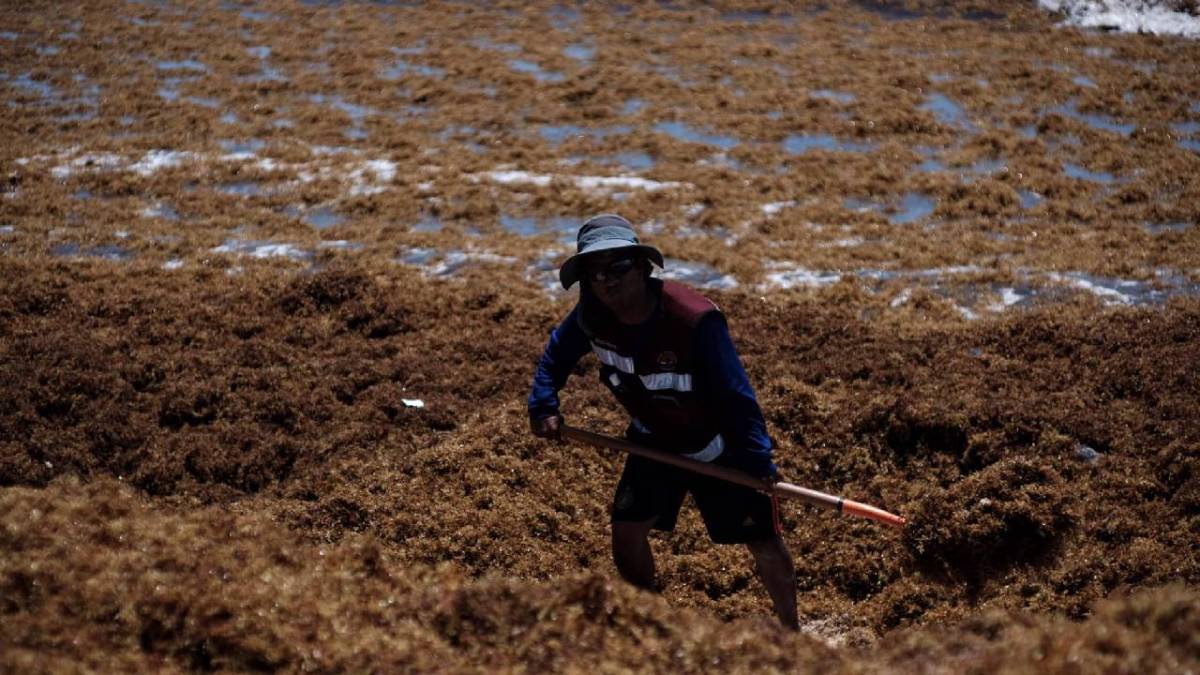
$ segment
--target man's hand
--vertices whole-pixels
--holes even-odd
[[[563,418],[558,415],[553,415],[536,420],[530,420],[531,431],[535,436],[562,442],[561,429]]]
[[[780,475],[776,472],[769,475],[757,476],[758,480],[763,484],[760,490],[769,494],[774,493],[776,483],[781,481]]]

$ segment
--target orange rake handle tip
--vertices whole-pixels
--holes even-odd
[[[903,517],[875,507],[857,502],[846,500],[842,502],[840,510],[845,513],[873,520],[901,529],[905,527],[907,520]]]

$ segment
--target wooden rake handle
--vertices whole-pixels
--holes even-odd
[[[794,498],[816,506],[833,509],[843,513],[869,519],[902,529],[907,521],[903,517],[872,506],[784,482],[769,483],[733,468],[703,463],[670,453],[649,448],[624,440],[579,429],[564,424],[559,427],[563,438],[637,455],[663,463],[781,496]]]

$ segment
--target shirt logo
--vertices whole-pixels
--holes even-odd
[[[656,362],[659,369],[663,371],[672,371],[678,366],[678,358],[673,351],[665,351],[658,354]]]

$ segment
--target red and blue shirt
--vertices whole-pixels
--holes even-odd
[[[651,291],[658,296],[657,311],[644,323],[632,326],[621,324],[605,312],[587,312],[580,303],[552,333],[535,373],[528,403],[531,420],[559,414],[558,391],[563,387],[576,363],[591,350],[600,362],[600,379],[632,417],[628,435],[635,441],[704,462],[716,461],[761,476],[775,475],[771,444],[760,407],[730,337],[723,313],[710,300],[683,285],[651,279]]]

